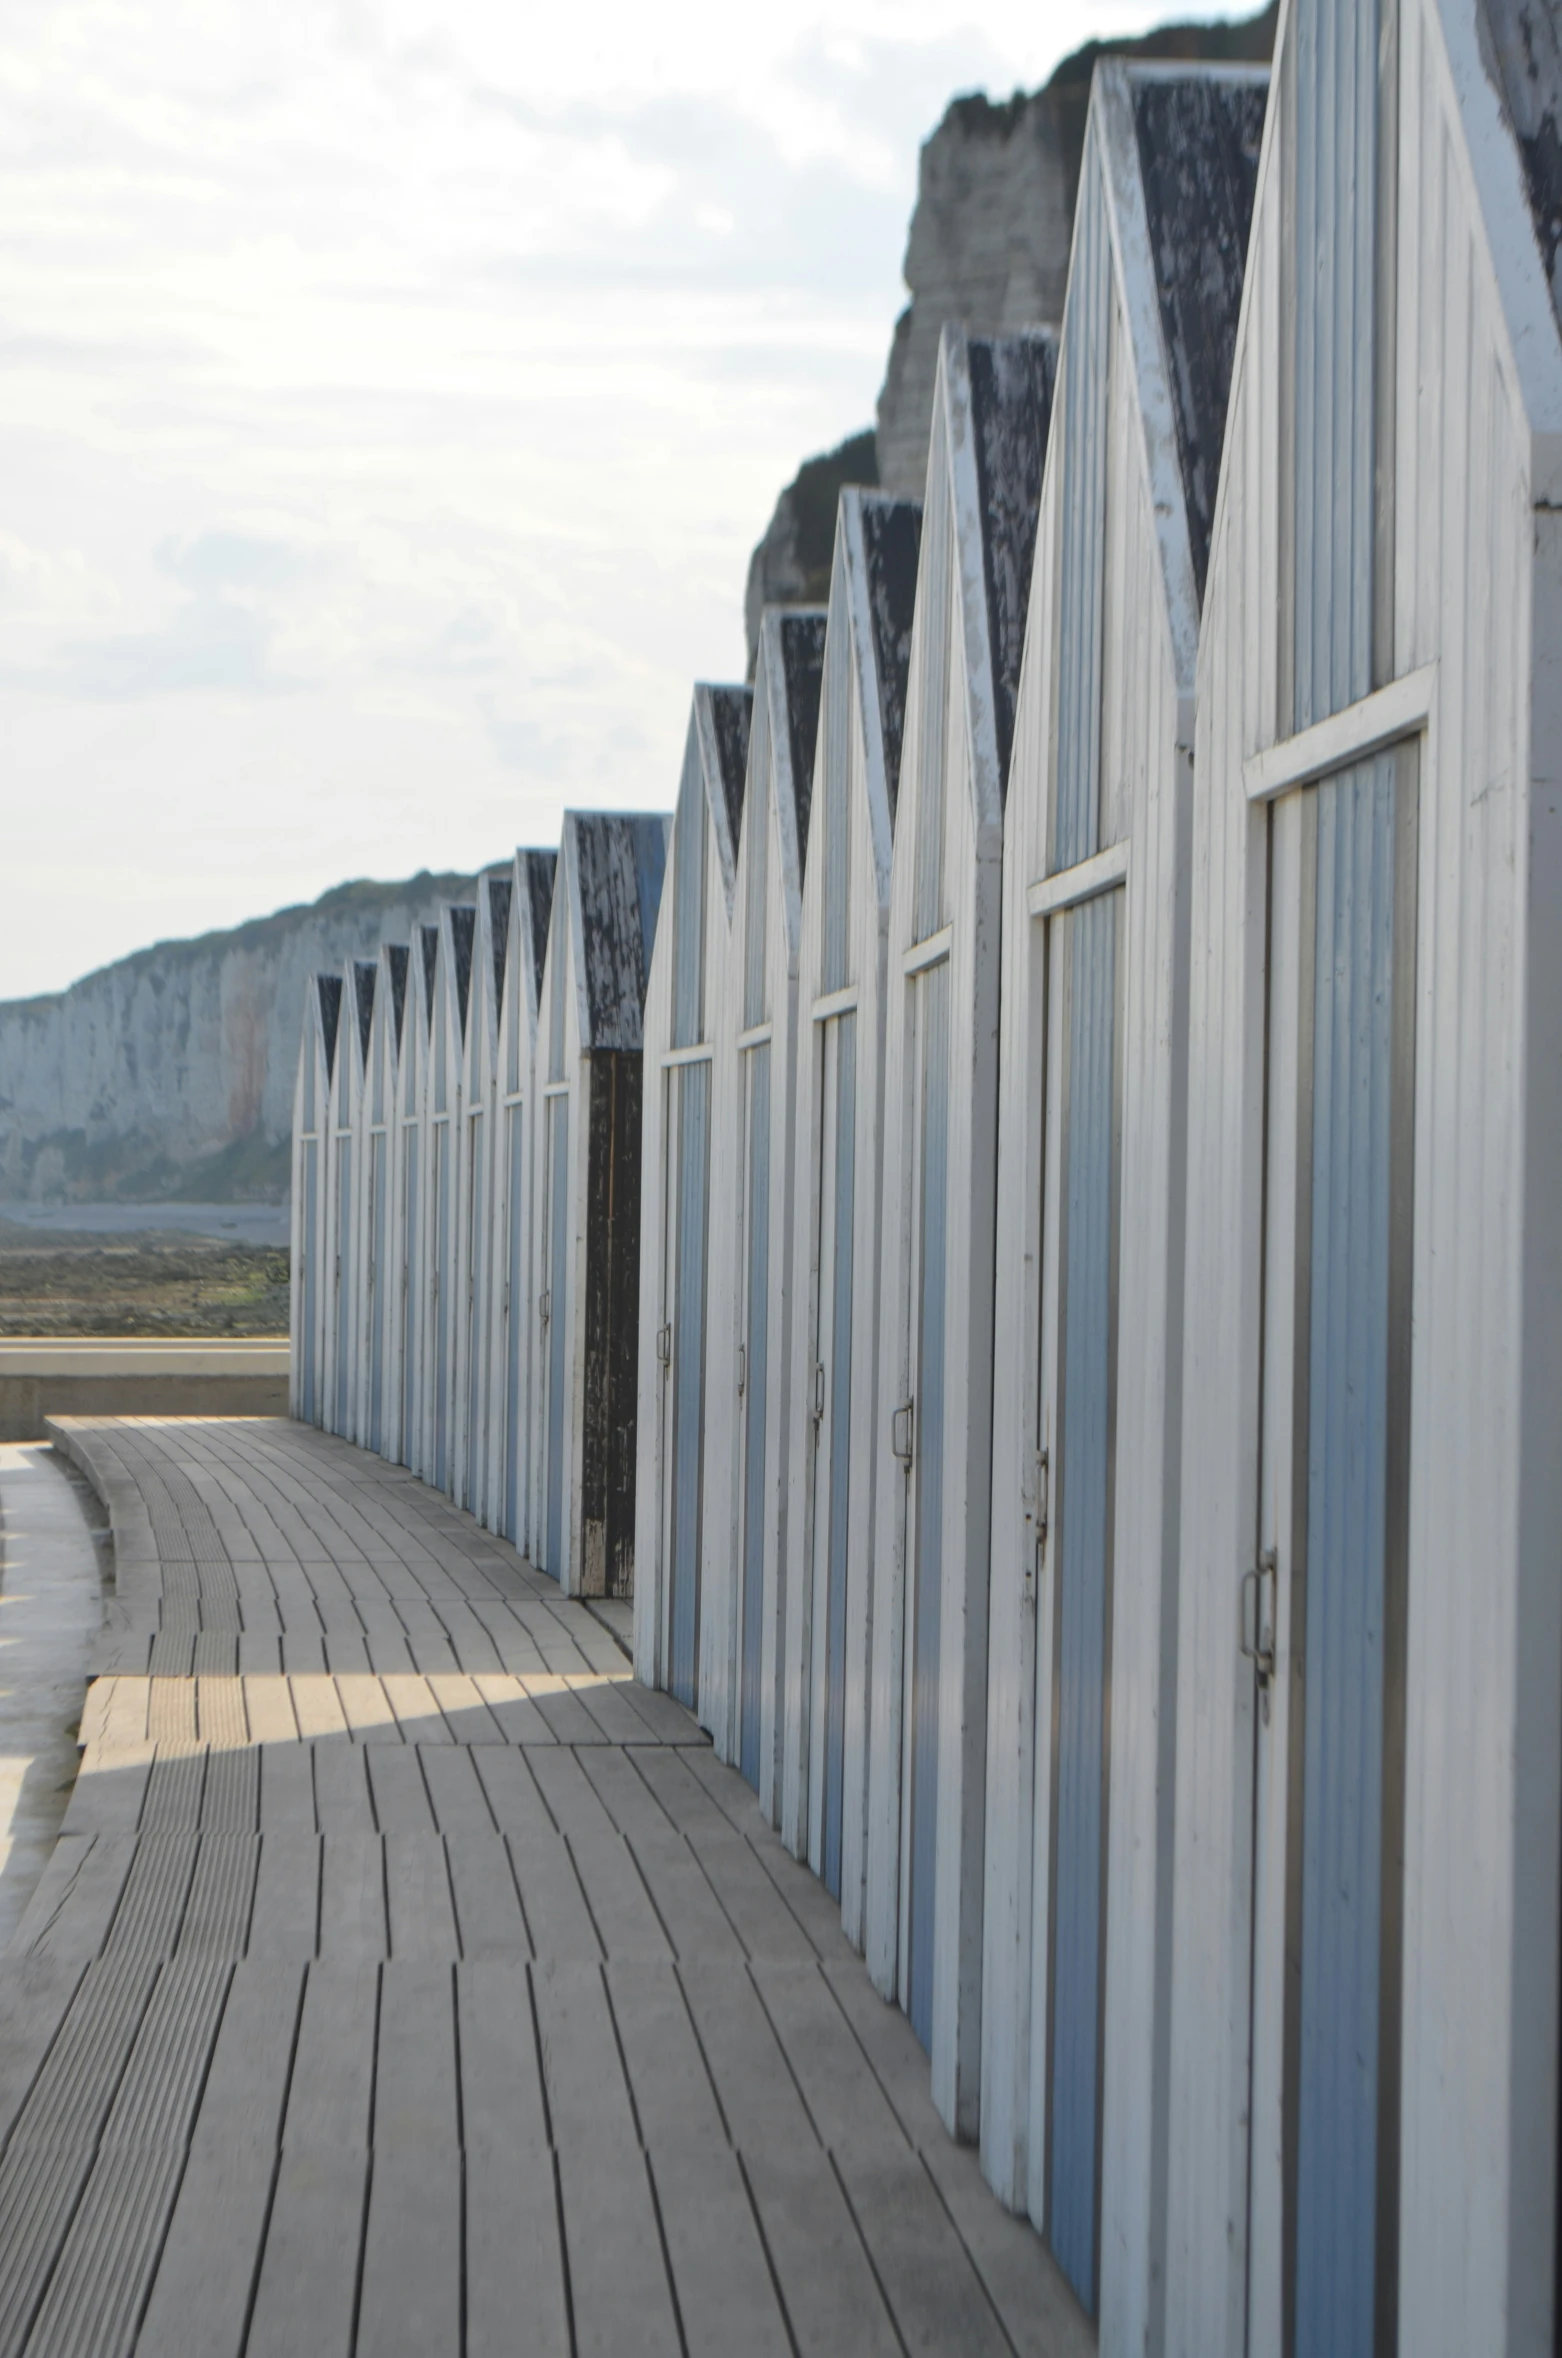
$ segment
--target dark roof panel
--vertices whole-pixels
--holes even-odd
[[[342,979],[339,974],[321,973],[317,975],[317,994],[325,1048],[327,1075],[328,1080],[333,1076],[335,1051],[339,1026],[342,991]]]
[[[827,617],[825,610],[807,610],[785,615],[780,626],[790,754],[800,859],[806,860],[813,777],[818,730]]]
[[[730,837],[734,850],[740,838],[752,700],[750,689],[724,686],[708,689],[716,741],[721,784],[729,822]]]
[[[980,501],[1001,792],[1005,792],[1023,647],[1043,470],[1056,373],[1057,347],[1050,331],[1011,337],[970,339],[968,346],[975,453]]]
[[[591,813],[571,813],[568,823],[574,830],[582,932],[580,950],[588,1029],[585,1049],[639,1050],[644,1000],[665,860],[665,829],[661,818],[640,814]]]
[[[1520,153],[1533,226],[1558,323],[1562,327],[1562,122],[1562,22],[1553,0],[1486,0],[1482,47]]]
[[[437,925],[420,925],[427,1022],[431,1024],[433,1019],[434,995],[439,945],[439,930]]]
[[[512,878],[507,872],[486,878],[489,905],[490,944],[495,1018],[502,1006],[507,958],[509,917],[512,894]]]
[[[1204,593],[1268,86],[1266,78],[1193,72],[1185,76],[1132,76],[1134,118],[1173,403],[1192,559],[1199,600]]]
[[[557,864],[557,852],[550,850],[528,850],[520,854],[527,895],[531,924],[535,993],[541,993]]]
[[[889,809],[892,822],[896,810],[923,509],[919,502],[864,495],[860,503],[875,674],[877,679]]]
[[[465,1036],[468,1013],[474,940],[477,913],[475,904],[456,904],[449,909],[455,965],[458,1018],[461,1036]]]
[[[399,1054],[402,1037],[410,950],[404,944],[390,944],[388,948],[392,990],[392,1006],[396,1046]]]
[[[366,1063],[369,1053],[373,1008],[378,968],[375,961],[355,960],[354,965],[354,981],[361,1056]]]

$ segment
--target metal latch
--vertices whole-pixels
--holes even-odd
[[[813,1391],[812,1412],[813,1420],[817,1423],[821,1421],[824,1413],[826,1376],[823,1363],[816,1363],[813,1372]]]
[[[551,1311],[551,1291],[545,1290],[539,1294],[538,1303],[538,1312],[540,1321],[545,1325],[549,1322]]]
[[[737,1351],[737,1396],[742,1397],[746,1389],[747,1367],[747,1356],[746,1345],[739,1343]]]
[[[665,1367],[670,1364],[672,1327],[670,1322],[658,1328],[656,1336],[656,1351],[658,1362]]]
[[[1035,1518],[1037,1546],[1044,1550],[1048,1538],[1050,1506],[1050,1457],[1048,1449],[1037,1450],[1035,1464]]]
[[[892,1411],[892,1452],[908,1469],[912,1461],[913,1445],[913,1404],[908,1402]]]
[[[1248,1569],[1242,1577],[1240,1596],[1240,1650],[1252,1661],[1260,1690],[1268,1690],[1275,1670],[1275,1636],[1277,1553],[1273,1547],[1263,1550],[1256,1565]]]

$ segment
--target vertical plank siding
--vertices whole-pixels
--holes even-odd
[[[1000,908],[1004,797],[1053,382],[1054,346],[1049,336],[982,342],[945,330],[940,356],[920,553],[888,916],[877,1430],[864,1472],[876,1484],[868,1720],[869,1784],[865,1906],[866,1959],[879,1988],[905,2005],[931,2046],[933,2097],[949,2127],[974,2136],[979,2116],[983,1852],[990,1534]],[[930,1036],[942,1042],[947,1071],[930,1076],[922,1063]],[[927,1300],[929,1269],[942,1268],[942,1300]]]
[[[765,611],[753,686],[696,686],[672,814],[567,812],[558,855],[520,851],[437,924],[308,990],[294,1096],[291,1410],[399,1459],[603,1610],[632,1598],[635,1669],[694,1709],[925,2046],[934,2106],[1038,2236],[1109,2358],[1367,2358],[1555,2349],[1562,1815],[1562,1053],[1562,823],[1549,750],[1562,736],[1561,40],[1538,0],[1283,0],[1272,70],[1102,58],[1092,78],[1062,332],[941,338],[924,501],[841,494],[827,608]]]
[[[533,1557],[571,1595],[628,1597],[633,1586],[635,1444],[629,1398],[638,1359],[641,1230],[633,1205],[643,1153],[642,1091],[639,1074],[647,981],[667,860],[667,821],[657,814],[567,812],[538,1001],[538,1066],[531,1131],[532,1244]]]
[[[635,1665],[641,1678],[693,1699],[699,1676],[698,1643],[703,1390],[705,1380],[707,1225],[713,977],[724,977],[732,917],[752,700],[746,688],[698,686],[694,693],[678,795],[668,832],[668,874],[661,894],[668,918],[654,929],[644,1003],[640,1179],[641,1239],[635,1498]]]
[[[1522,1053],[1527,875],[1533,848],[1531,709],[1535,635],[1535,422],[1555,415],[1556,334],[1515,152],[1468,8],[1401,5],[1388,117],[1394,150],[1391,335],[1339,337],[1339,307],[1384,260],[1358,237],[1381,178],[1356,156],[1344,215],[1335,147],[1382,126],[1379,62],[1351,45],[1363,15],[1297,5],[1286,19],[1260,193],[1200,657],[1190,1050],[1187,1331],[1167,2348],[1381,2347],[1386,2302],[1401,2349],[1549,2347],[1555,2151],[1555,1741],[1531,1729],[1523,1800],[1516,1787],[1515,1698],[1532,1645],[1543,1647],[1555,1726],[1555,1610],[1519,1580],[1521,1502],[1555,1521],[1554,1485],[1524,1467],[1518,1303],[1526,1259]],[[1400,2082],[1386,2149],[1336,2108],[1331,2178],[1376,2205],[1360,2170],[1400,2166],[1395,2233],[1368,2261],[1331,2255],[1331,2287],[1354,2311],[1323,2313],[1305,2239],[1319,2232],[1306,2152],[1325,2087],[1303,1996],[1294,2063],[1253,1921],[1288,1831],[1252,1781],[1267,1742],[1251,1669],[1232,1648],[1235,1582],[1267,1536],[1256,1407],[1280,1368],[1260,1366],[1264,1118],[1268,810],[1249,801],[1243,762],[1374,684],[1371,578],[1388,502],[1389,679],[1437,667],[1419,731],[1412,1166],[1392,1219],[1411,1261],[1409,1365],[1387,1394],[1407,1420],[1403,1865],[1391,1885],[1401,1913],[1402,1966],[1375,2002],[1399,2046]],[[1321,1709],[1284,1599],[1306,1569],[1308,1662],[1316,1582],[1345,1578],[1346,1556],[1315,1536],[1305,1561],[1280,1532],[1276,1694]],[[1350,1886],[1366,1900],[1372,1843],[1389,1841],[1368,1758],[1339,1825],[1362,1856]],[[1329,1821],[1327,1793],[1310,1785],[1300,1918],[1304,1975],[1329,1920],[1305,1902],[1306,1861]],[[1521,1963],[1519,1895],[1538,1874],[1549,1882],[1548,1930],[1529,1920]],[[1287,289],[1297,288],[1296,414],[1284,409]],[[1308,1518],[1349,1496],[1315,1453]],[[1382,1687],[1363,1635],[1336,1671]],[[1522,2150],[1544,2189],[1520,2195],[1513,2164]],[[1389,395],[1360,379],[1375,350]],[[1352,1115],[1351,1151],[1366,1150],[1371,1125]]]
[[[846,1935],[860,1948],[865,1940],[869,1705],[876,1463],[881,1444],[878,1347],[888,896],[920,542],[920,506],[849,489],[839,505],[822,675],[809,835],[818,848],[805,867],[799,925],[792,1255],[794,1306],[787,1384],[797,1420],[788,1465],[775,1814],[784,1839],[838,1892]],[[842,1073],[849,1031],[851,1080]],[[826,1857],[838,1829],[839,1861]]]

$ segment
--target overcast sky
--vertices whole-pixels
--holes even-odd
[[[919,144],[957,90],[1034,87],[1079,39],[1220,9],[1106,0],[845,0],[837,7],[506,5],[480,0],[0,0],[0,998],[47,990],[148,941],[234,923],[356,876],[480,866],[521,842],[553,842],[565,803],[666,806],[675,786],[691,680],[742,674],[741,598],[748,553],[798,460],[870,421],[894,317]]]

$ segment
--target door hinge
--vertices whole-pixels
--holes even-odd
[[[740,1343],[737,1348],[737,1393],[740,1398],[744,1395],[746,1388],[747,1364],[747,1354],[746,1345]]]
[[[892,1452],[908,1469],[911,1465],[913,1452],[913,1426],[914,1410],[913,1403],[907,1402],[892,1412]]]
[[[826,1376],[823,1363],[816,1363],[813,1372],[812,1416],[816,1424],[823,1419],[825,1404]]]
[[[1274,1547],[1263,1550],[1256,1564],[1243,1573],[1240,1592],[1240,1651],[1252,1661],[1260,1692],[1264,1693],[1267,1716],[1267,1694],[1275,1669],[1275,1640],[1277,1557]]]

